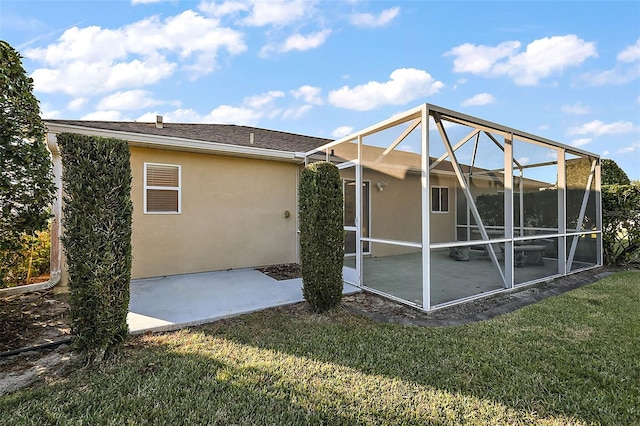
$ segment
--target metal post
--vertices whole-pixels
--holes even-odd
[[[513,207],[513,134],[510,134],[505,137],[504,143],[504,231],[505,233],[504,238],[509,239],[505,244],[504,262],[505,260],[505,288],[512,288],[514,285],[513,255],[514,254],[513,247],[513,218],[514,214]]]
[[[430,216],[429,172],[429,110],[427,105],[423,105],[421,120],[422,121],[421,132],[421,176],[422,198],[421,202],[422,226],[422,264],[423,310],[431,311],[430,288]]]

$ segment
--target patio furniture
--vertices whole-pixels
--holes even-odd
[[[533,265],[543,266],[544,264],[543,258],[546,246],[542,245],[515,245],[514,248],[515,260],[514,258],[515,266],[522,267],[526,265],[526,264]]]
[[[468,261],[469,259],[469,247],[450,247],[450,251],[449,256],[453,258],[457,261]]]

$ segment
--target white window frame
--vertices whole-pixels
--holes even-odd
[[[144,165],[143,175],[144,183],[143,196],[144,214],[172,215],[181,214],[181,188],[182,184],[181,171],[181,165],[171,164],[157,163],[145,162]],[[147,189],[156,190],[173,190],[178,192],[178,204],[177,211],[148,211],[147,204]],[[151,186],[147,185],[147,174],[148,166],[155,166],[178,167],[178,187],[156,186]]]
[[[448,214],[452,211],[449,207],[450,204],[449,199],[450,188],[447,186],[437,186],[433,185],[435,186],[431,186],[430,201],[431,206],[430,207],[431,213],[438,214]],[[438,201],[439,199],[439,206],[440,210],[434,210],[433,202],[431,202],[434,189],[437,189],[439,194]],[[441,199],[442,201],[442,189],[447,189],[447,210],[441,210],[442,206]]]

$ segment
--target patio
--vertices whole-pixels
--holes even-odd
[[[128,319],[129,329],[132,334],[138,334],[150,331],[166,331],[213,321],[259,310],[273,307],[302,302],[302,279],[295,279],[278,281],[253,269],[232,270],[133,280],[130,287],[130,301]],[[360,291],[357,287],[344,283],[344,295]]]

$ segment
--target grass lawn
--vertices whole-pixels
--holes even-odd
[[[485,322],[448,328],[428,328],[376,323],[340,310],[326,315],[290,315],[286,309],[268,311],[178,332],[134,338],[121,357],[98,368],[77,370],[61,382],[40,386],[0,397],[0,424],[259,424],[591,424],[640,424],[640,272],[621,272],[587,286]]]

